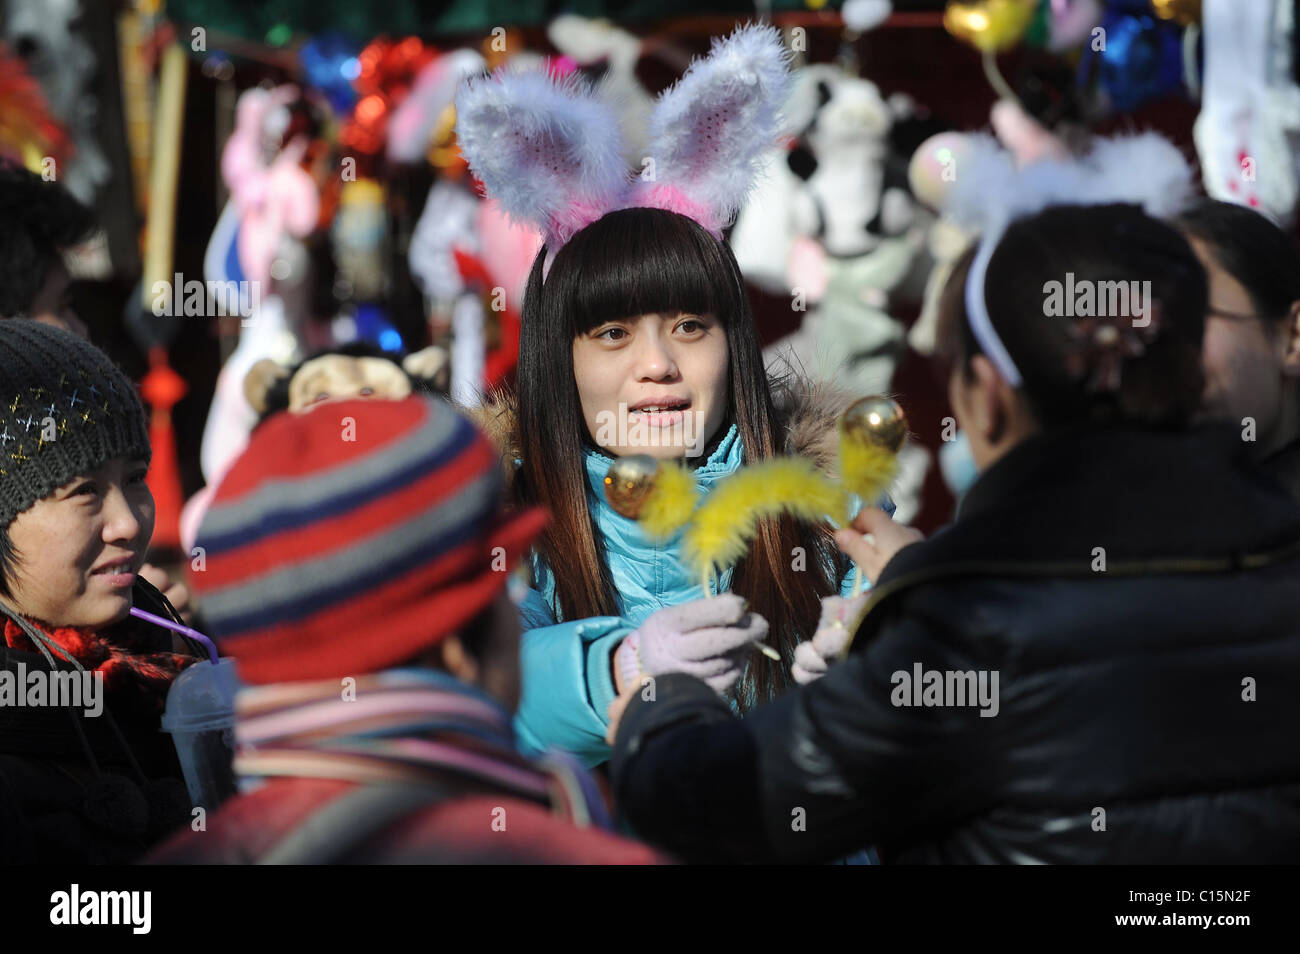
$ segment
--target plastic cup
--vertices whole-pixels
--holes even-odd
[[[169,691],[161,723],[163,730],[171,734],[193,806],[213,810],[237,790],[233,768],[234,738],[234,700],[238,685],[233,659],[221,659],[216,663],[205,660],[192,664],[175,679]]]

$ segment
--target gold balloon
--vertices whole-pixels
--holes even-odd
[[[1152,0],[1152,6],[1157,17],[1167,20],[1173,20],[1184,26],[1200,23],[1202,16],[1202,0]]]
[[[979,2],[950,2],[945,10],[943,26],[951,35],[983,52],[998,52],[1015,46],[1026,32],[1035,14],[1038,0],[979,0]]]
[[[908,422],[903,409],[893,400],[884,396],[871,396],[857,401],[848,408],[841,417],[841,427],[846,435],[855,440],[883,448],[896,455],[901,450],[908,436]]]
[[[619,514],[630,519],[637,519],[648,495],[654,488],[659,465],[656,459],[648,455],[632,455],[616,459],[610,467],[604,479],[604,493],[611,507]]]

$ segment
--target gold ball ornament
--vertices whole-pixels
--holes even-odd
[[[957,39],[985,53],[995,53],[1014,47],[1027,31],[1036,11],[1038,0],[979,0],[979,2],[950,2],[945,11],[943,21],[944,28]]]
[[[887,450],[896,455],[907,441],[908,423],[905,413],[898,403],[887,397],[878,395],[861,399],[853,403],[842,415],[840,425],[845,438]]]
[[[610,467],[604,479],[604,490],[607,501],[616,512],[629,519],[638,519],[647,497],[654,488],[659,466],[658,460],[648,455],[632,455],[616,459]]]
[[[1202,0],[1152,0],[1152,7],[1156,16],[1165,20],[1173,20],[1183,26],[1188,26],[1201,23],[1202,14]]]

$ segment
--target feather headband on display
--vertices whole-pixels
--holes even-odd
[[[1184,154],[1172,143],[1154,132],[1097,140],[1086,156],[1066,160],[1043,159],[1017,169],[1012,155],[989,136],[975,136],[943,204],[943,214],[959,226],[981,233],[979,243],[964,289],[967,315],[975,338],[1010,386],[1018,387],[1023,379],[995,330],[986,308],[985,283],[986,270],[1003,232],[1015,220],[1055,205],[1138,204],[1150,217],[1170,218],[1186,207],[1195,194],[1193,171]]]
[[[456,97],[457,133],[469,167],[512,219],[542,231],[550,259],[577,231],[611,211],[636,207],[659,208],[689,216],[718,238],[751,191],[765,151],[775,144],[781,131],[781,107],[791,90],[790,57],[775,27],[746,24],[724,39],[715,39],[708,57],[694,61],[678,82],[659,96],[650,118],[650,152],[636,177],[622,159],[622,138],[614,109],[578,78],[558,80],[540,71],[503,70],[466,81]]]

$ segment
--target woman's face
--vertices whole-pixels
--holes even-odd
[[[154,528],[155,508],[153,497],[145,482],[146,462],[117,458],[64,485],[20,514],[10,526],[9,535],[17,554],[17,564],[10,573],[11,602],[23,614],[54,626],[73,626],[96,630],[124,619],[132,606],[132,588]]]
[[[680,313],[651,313],[599,325],[576,338],[573,344],[574,373],[587,429],[596,444],[615,456],[644,454],[663,459],[699,455],[720,427],[727,410],[729,355],[725,330],[715,317]]]
[[[1265,320],[1256,315],[1249,291],[1219,264],[1204,242],[1194,238],[1189,241],[1208,274],[1209,302],[1203,341],[1203,362],[1206,380],[1204,407],[1207,417],[1232,421],[1240,425],[1245,418],[1254,418],[1261,444],[1271,446],[1283,402],[1284,383],[1282,369],[1285,341],[1280,331],[1284,323]]]

